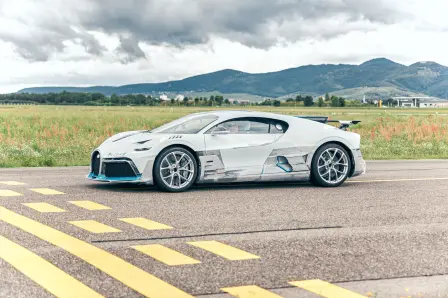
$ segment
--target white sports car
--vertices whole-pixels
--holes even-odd
[[[365,174],[366,166],[360,150],[360,135],[344,129],[350,125],[360,121],[337,121],[341,124],[339,128],[329,125],[328,117],[303,117],[251,111],[213,111],[191,114],[149,131],[145,130],[124,132],[112,136],[93,151],[91,158],[91,169],[87,178],[96,181],[154,184],[163,190],[173,192],[185,191],[196,183],[245,182],[270,181],[309,181],[318,186],[333,187],[341,185],[347,178]]]

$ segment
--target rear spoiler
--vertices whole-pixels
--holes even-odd
[[[294,117],[306,119],[322,123],[324,124],[329,123],[340,123],[339,129],[345,130],[351,125],[355,125],[361,122],[362,121],[356,120],[329,120],[329,117],[327,116],[296,116]]]

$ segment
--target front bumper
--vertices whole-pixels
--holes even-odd
[[[358,148],[357,150],[352,150],[353,157],[354,161],[354,171],[351,177],[355,177],[358,176],[363,175],[366,173],[366,169],[367,169],[365,160],[364,160],[361,152]]]
[[[104,175],[94,175],[92,172],[88,174],[86,178],[90,180],[102,182],[111,182],[130,183],[145,183],[143,182],[145,181],[141,180],[141,176],[135,177],[108,177]]]
[[[120,157],[118,158],[102,158],[99,151],[93,151],[92,157],[90,171],[86,178],[90,180],[102,182],[136,183],[152,184],[152,175],[145,175],[139,171],[133,160],[129,158]]]

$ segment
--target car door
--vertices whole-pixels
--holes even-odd
[[[219,124],[212,128],[205,135],[206,154],[219,154],[222,163],[224,168],[223,178],[230,176],[242,178],[250,178],[257,179],[262,173],[264,163],[272,151],[272,144],[276,141],[277,135],[269,133],[270,127],[270,119],[262,118],[245,117],[229,120]],[[252,180],[250,179],[240,179],[243,180]]]

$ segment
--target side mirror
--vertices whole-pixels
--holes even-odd
[[[213,131],[211,133],[212,136],[217,135],[223,135],[230,134],[230,131],[229,130],[225,130],[221,128],[222,129],[217,128],[219,129],[216,129]]]
[[[211,134],[214,135],[223,135],[230,134],[230,131],[226,130],[217,130],[219,131],[215,131]]]

